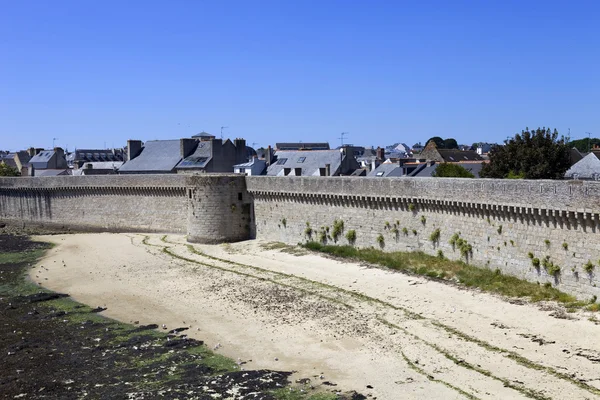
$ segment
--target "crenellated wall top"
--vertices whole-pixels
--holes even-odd
[[[311,194],[343,196],[409,198],[464,203],[487,204],[531,208],[552,209],[579,212],[596,213],[600,212],[600,182],[584,181],[520,180],[473,179],[455,178],[380,178],[346,177],[246,177],[248,191],[252,193],[279,194],[289,193],[294,194]]]

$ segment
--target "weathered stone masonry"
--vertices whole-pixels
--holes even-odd
[[[196,242],[218,242],[242,240],[250,237],[250,206],[243,176],[222,174],[216,175],[144,175],[60,177],[38,178],[0,178],[0,219],[21,223],[74,228],[79,230],[96,231],[129,232],[134,231],[176,233],[188,234],[188,240]]]
[[[344,231],[336,242],[348,244],[344,234],[351,230],[356,232],[356,247],[381,246],[377,236],[383,235],[382,247],[386,250],[418,250],[434,255],[441,250],[447,258],[457,259],[463,258],[462,253],[448,242],[457,233],[473,247],[468,261],[536,282],[556,284],[563,290],[584,298],[599,295],[597,274],[600,270],[600,242],[598,234],[600,203],[600,185],[594,182],[568,181],[524,181],[412,178],[369,179],[348,177],[329,179],[306,177],[265,178],[247,177],[247,186],[254,199],[257,237],[292,243],[319,239],[319,232],[329,229],[324,236],[332,243],[331,233],[336,219],[344,222]],[[550,262],[561,267],[559,273],[549,274],[543,266],[543,259],[549,256]],[[533,267],[529,253],[540,260],[540,268]],[[440,230],[439,241],[431,242],[431,235],[436,229]],[[586,272],[584,265],[589,261],[596,265],[591,273]]]
[[[337,239],[338,243],[347,244],[345,235],[350,229],[356,232],[356,247],[381,246],[386,250],[418,250],[434,255],[441,251],[452,260],[465,257],[448,242],[457,233],[472,246],[469,262],[542,283],[550,282],[565,291],[584,298],[600,294],[597,275],[600,270],[600,243],[598,230],[600,221],[600,184],[595,182],[569,181],[525,181],[418,178],[286,177],[250,177],[206,174],[202,175],[144,175],[35,178],[0,178],[0,219],[26,224],[40,224],[96,231],[187,233],[189,241],[210,243],[241,240],[256,237],[293,244],[328,236],[331,243],[334,220],[343,221],[345,230]],[[561,270],[544,268],[542,261],[547,259]],[[431,234],[439,228],[439,241],[431,242]],[[540,260],[540,266],[535,268],[529,255]],[[584,268],[588,261],[594,265],[594,269]]]

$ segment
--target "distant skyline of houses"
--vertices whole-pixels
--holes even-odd
[[[332,149],[328,142],[276,142],[274,147],[254,149],[246,144],[245,139],[217,139],[215,135],[205,132],[201,132],[188,138],[161,140],[128,140],[124,147],[111,149],[77,149],[69,153],[58,147],[52,149],[32,148],[16,152],[0,152],[0,162],[15,168],[24,176],[92,175],[109,174],[182,173],[242,173],[248,175],[283,176],[362,176],[370,178],[385,177],[430,177],[441,163],[456,163],[468,170],[477,178],[482,167],[488,160],[486,156],[495,144],[484,142],[478,142],[471,145],[458,145],[458,149],[438,148],[432,140],[424,147],[420,142],[414,143],[412,147],[403,142],[375,148],[348,144]],[[591,179],[600,180],[600,148],[595,147],[587,156],[574,149],[571,153],[571,168],[565,174],[565,179]]]

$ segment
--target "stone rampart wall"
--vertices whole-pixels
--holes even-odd
[[[458,259],[466,257],[448,242],[455,234],[472,246],[472,252],[467,255],[469,262],[495,269],[536,282],[553,284],[565,291],[581,297],[599,296],[600,250],[599,230],[600,212],[600,183],[575,181],[525,181],[418,178],[282,177],[247,177],[231,174],[205,174],[201,175],[128,175],[37,178],[0,178],[0,219],[25,224],[39,224],[70,227],[83,230],[169,232],[187,234],[190,241],[209,242],[234,241],[254,237],[294,244],[311,239],[346,244],[345,236],[351,229],[356,232],[355,246],[380,246],[385,250],[418,250],[434,255],[441,251],[447,258]],[[338,238],[332,237],[335,220],[344,222],[344,230]],[[439,239],[432,242],[432,234],[439,229]],[[539,268],[533,265],[531,256],[540,260]],[[554,267],[545,269],[543,259],[548,260]],[[585,266],[590,261],[595,267],[588,271]]]
[[[0,178],[0,219],[27,225],[31,224],[64,227],[83,230],[98,231],[137,231],[187,233],[187,219],[186,186],[185,177],[152,175],[114,176],[75,176],[36,178]]]
[[[600,238],[598,231],[600,207],[600,184],[593,182],[569,181],[515,181],[420,178],[379,178],[247,177],[247,187],[254,199],[257,237],[294,244],[308,240],[326,240],[330,243],[336,242],[332,234],[335,219],[344,222],[344,231],[337,239],[336,243],[347,244],[345,236],[350,229],[356,232],[355,245],[361,247],[380,246],[385,250],[421,251],[434,255],[441,251],[449,259],[464,259],[463,253],[449,243],[455,233],[471,245],[472,251],[468,256],[470,262],[543,284],[548,282],[565,291],[583,298],[600,295],[598,273],[600,269]],[[589,260],[596,266],[588,273],[584,266]],[[439,240],[432,241],[432,234],[439,228]],[[540,260],[538,269],[533,265],[531,256]],[[544,268],[543,260],[548,257],[547,267],[552,263],[554,267]]]

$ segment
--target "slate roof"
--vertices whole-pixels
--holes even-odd
[[[48,164],[54,154],[54,151],[50,150],[44,150],[39,153],[30,159],[29,164],[35,168],[36,169],[46,169],[48,168]]]
[[[172,172],[175,168],[182,158],[180,154],[180,140],[161,140],[147,141],[138,156],[126,162],[119,168],[119,172]]]
[[[105,170],[110,170],[121,167],[124,163],[125,162],[119,161],[107,161],[103,162],[87,162],[83,164],[82,169],[86,169],[87,165],[91,165],[92,169]]]
[[[431,177],[437,168],[437,166],[440,164],[438,163],[432,165],[423,167],[425,168],[414,170],[409,176],[416,177]],[[470,163],[455,163],[460,165],[473,174],[476,178],[480,178],[479,174],[484,164],[483,162],[480,163],[474,162]]]
[[[0,158],[0,162],[3,162],[8,165],[15,168],[19,168],[19,164],[17,164],[17,158],[20,163],[21,167],[25,165],[29,162],[31,158],[27,152],[28,151],[19,151],[17,152],[9,153],[4,155]]]
[[[209,139],[213,138],[212,139],[216,138],[215,136],[207,132],[203,131],[193,136],[192,137],[192,138]]]
[[[272,176],[279,176],[284,174],[284,168],[291,168],[293,172],[295,168],[302,168],[301,176],[319,176],[320,172],[319,168],[325,168],[325,164],[330,164],[330,172],[332,176],[340,168],[341,158],[341,153],[337,150],[314,150],[312,151],[278,151],[274,154],[278,158],[267,168],[267,175]]]
[[[286,142],[288,143],[276,143],[276,150],[281,151],[302,150],[300,149],[309,150],[330,150],[329,143],[325,142],[308,142],[304,143],[302,142],[296,143],[292,143]]]
[[[396,163],[382,163],[376,168],[368,173],[368,177],[382,177],[403,176],[403,171],[401,167]]]
[[[113,154],[113,150],[105,149],[77,149],[72,153],[67,156],[67,161],[72,162],[78,161],[89,162],[124,161],[124,151],[121,149],[115,149],[115,152]]]
[[[567,170],[564,176],[565,178],[578,179],[598,179],[600,176],[600,161],[594,153],[590,153],[578,162],[573,165],[569,170]]]
[[[15,153],[11,153],[0,157],[0,163],[3,163],[11,167],[16,168],[18,167],[16,163],[15,157]]]
[[[34,170],[34,176],[39,177],[60,176],[67,175],[71,175],[71,170],[69,169],[42,169],[38,170]]]
[[[463,151],[455,149],[437,149],[440,154],[446,162],[452,162],[457,163],[455,162],[470,161],[483,161],[483,158],[475,151],[469,150]]]
[[[202,141],[198,143],[198,144],[194,152],[184,159],[177,165],[176,169],[201,168],[205,168],[212,159],[212,141]]]

